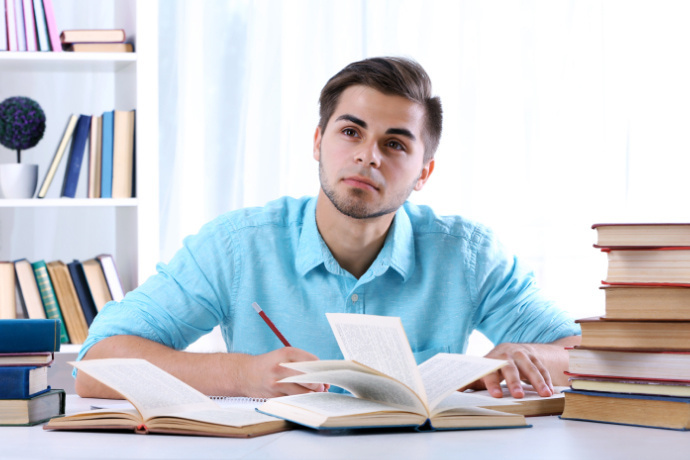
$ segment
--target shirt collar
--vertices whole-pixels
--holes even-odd
[[[382,274],[389,268],[396,270],[406,282],[414,271],[415,263],[414,239],[410,219],[403,206],[397,211],[383,247],[365,276],[370,272],[374,277]],[[305,276],[309,271],[322,264],[329,271],[335,274],[342,275],[346,274],[334,258],[318,231],[315,214],[317,198],[312,198],[305,208],[302,230],[299,239],[296,261],[296,269],[301,276]]]

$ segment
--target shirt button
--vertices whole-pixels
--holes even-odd
[[[351,299],[353,303],[358,301],[358,296],[357,294],[353,294],[351,298]]]

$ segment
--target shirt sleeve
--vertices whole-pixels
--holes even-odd
[[[227,316],[229,300],[233,298],[235,269],[231,239],[218,219],[203,227],[197,235],[185,238],[183,246],[168,264],[158,264],[156,273],[138,288],[130,292],[119,302],[110,302],[99,312],[89,329],[89,336],[81,348],[78,359],[82,358],[91,347],[102,339],[116,335],[135,335],[157,342],[177,350],[183,349],[203,335],[209,332]]]
[[[549,343],[561,338],[581,334],[580,329],[571,316],[556,306],[551,300],[547,299],[536,285],[534,275],[513,255],[509,253],[494,237],[490,231],[485,230],[478,239],[478,245],[469,271],[474,277],[472,296],[477,307],[475,320],[476,328],[484,334],[496,345],[506,342],[519,343]]]

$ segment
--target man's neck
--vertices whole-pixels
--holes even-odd
[[[395,214],[393,213],[371,219],[356,219],[345,215],[336,209],[326,195],[320,190],[316,207],[316,219],[318,231],[334,257],[341,267],[357,278],[361,277],[371,265],[384,245],[385,240]]]

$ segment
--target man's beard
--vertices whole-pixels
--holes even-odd
[[[378,209],[372,209],[364,202],[365,191],[355,188],[348,191],[349,196],[341,197],[326,179],[322,162],[320,159],[319,164],[319,175],[321,187],[327,197],[338,211],[347,216],[356,219],[371,219],[396,212],[408,198],[412,192],[421,174],[417,177],[407,189],[397,195],[387,203],[382,203],[382,207]]]

